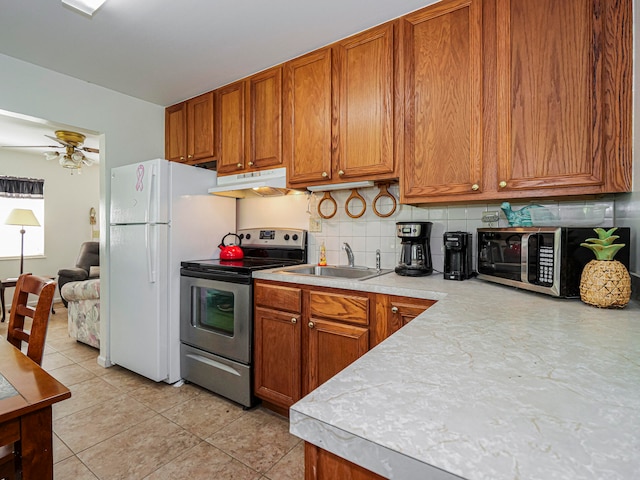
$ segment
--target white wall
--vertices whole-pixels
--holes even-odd
[[[164,156],[164,107],[149,103],[0,54],[0,109],[102,133],[100,148],[100,203],[99,210],[101,237],[101,265],[108,265],[108,220],[105,210],[110,201],[108,173],[112,167],[133,163],[137,161]],[[108,304],[110,275],[107,268],[101,267],[101,353],[99,361],[108,365],[109,338],[108,321],[103,321],[109,318]]]
[[[42,154],[24,153],[0,149],[0,174],[13,176],[44,179],[45,199],[45,248],[44,257],[25,258],[24,271],[38,274],[55,276],[59,269],[74,267],[81,243],[91,240],[91,230],[89,220],[89,211],[91,207],[98,209],[100,202],[99,188],[100,170],[98,165],[84,168],[81,175],[70,175],[70,171],[61,167],[57,161],[47,161]],[[0,278],[16,277],[19,273],[19,259],[0,259]],[[13,292],[13,288],[5,290],[7,305],[11,303]],[[13,240],[4,237],[2,241],[15,241],[17,246],[20,240],[18,232]],[[59,300],[59,291],[56,289],[56,301]]]

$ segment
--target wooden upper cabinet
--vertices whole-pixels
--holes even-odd
[[[288,169],[288,182],[293,185],[317,183],[331,178],[331,48],[325,48],[286,63],[284,67],[283,110],[283,156]]]
[[[193,164],[214,160],[216,154],[214,128],[214,92],[207,93],[165,109],[165,157],[171,161]]]
[[[482,190],[482,170],[483,166],[482,139],[483,116],[482,111],[482,4],[480,0],[447,0],[402,18],[402,33],[405,86],[405,109],[404,168],[401,187],[402,200],[408,202],[418,199],[427,201],[444,196],[468,195]]]
[[[334,123],[338,128],[334,135],[335,144],[333,157],[335,179],[352,179],[356,177],[383,175],[395,174],[394,147],[394,52],[394,34],[397,22],[390,22],[340,42],[333,47],[333,83]]]
[[[186,128],[186,102],[182,102],[165,109],[165,158],[171,161],[182,162],[186,162],[186,141],[187,135]]]
[[[250,77],[247,81],[247,130],[246,155],[249,168],[275,167],[282,166],[282,67],[278,66]]]
[[[217,98],[217,109],[219,150],[217,168],[218,174],[240,173],[245,167],[245,81],[239,81],[216,90]]]
[[[584,0],[496,0],[497,48],[498,188],[510,194],[514,191],[549,189],[558,194],[611,192],[630,190],[630,167],[629,92],[625,83],[631,75],[629,38],[627,22],[631,22],[630,1]]]
[[[214,133],[214,93],[210,92],[186,101],[187,147],[187,162],[190,163],[206,159],[209,160],[215,156]]]

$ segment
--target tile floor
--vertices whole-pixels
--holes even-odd
[[[53,406],[54,454],[54,480],[170,479],[209,480],[302,480],[304,476],[302,441],[288,433],[288,420],[259,406],[250,410],[191,384],[176,387],[162,383],[156,383],[120,367],[102,368],[95,362],[99,351],[69,338],[67,332],[67,311],[62,304],[55,304],[56,314],[52,315],[48,332],[43,367],[72,391],[72,397]],[[0,335],[6,338],[6,324],[1,323]]]

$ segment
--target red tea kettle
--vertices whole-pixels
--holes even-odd
[[[242,259],[244,256],[243,250],[240,247],[241,241],[241,237],[234,233],[229,233],[223,237],[218,247],[221,249],[220,256],[220,260],[235,260]],[[238,245],[225,245],[225,239],[230,236],[235,236],[238,240]]]

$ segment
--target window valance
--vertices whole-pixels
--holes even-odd
[[[4,176],[0,176],[0,197],[23,198],[44,198],[44,179],[36,179]]]

